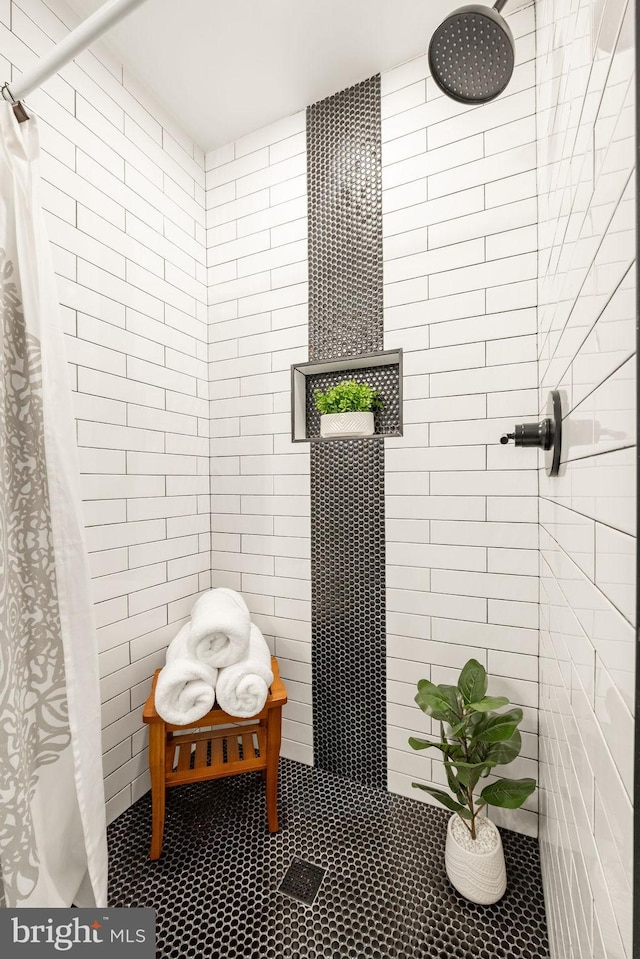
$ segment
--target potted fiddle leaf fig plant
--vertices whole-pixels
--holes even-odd
[[[500,832],[485,814],[488,806],[512,809],[519,808],[537,787],[533,778],[511,779],[500,776],[480,789],[481,781],[490,775],[496,767],[501,767],[515,760],[521,749],[521,736],[518,728],[523,718],[523,711],[516,706],[499,713],[502,708],[510,705],[508,698],[487,696],[487,671],[474,658],[463,667],[456,686],[432,683],[425,679],[418,681],[415,701],[426,714],[441,725],[439,742],[410,737],[409,744],[416,750],[435,748],[441,753],[450,792],[415,782],[412,786],[424,790],[454,813],[448,823],[445,852],[446,872],[454,887],[470,901],[485,905],[497,902],[506,890],[506,873]]]
[[[321,414],[320,423],[321,437],[351,436],[355,437],[370,436],[374,434],[374,410],[383,408],[378,389],[373,388],[366,382],[359,383],[353,379],[339,382],[325,392],[315,391],[315,406]]]

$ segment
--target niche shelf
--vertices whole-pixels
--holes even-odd
[[[291,365],[291,429],[293,442],[335,442],[343,437],[320,437],[320,413],[315,409],[314,392],[319,389],[323,391],[341,381],[353,379],[359,382],[365,381],[379,390],[384,408],[374,413],[375,431],[373,436],[364,438],[374,440],[386,437],[397,437],[403,434],[402,407],[402,349],[398,349]]]

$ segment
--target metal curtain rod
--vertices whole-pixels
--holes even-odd
[[[4,99],[13,103],[17,119],[21,122],[28,119],[28,115],[22,106],[21,101],[81,52],[87,48],[118,22],[146,0],[109,0],[82,22],[48,53],[38,61],[34,67],[18,77],[14,83],[6,83],[0,88]]]

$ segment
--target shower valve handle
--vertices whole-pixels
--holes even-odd
[[[503,434],[500,438],[500,443],[506,446],[512,438],[516,447],[535,447],[547,450],[551,448],[553,441],[553,425],[551,419],[546,418],[538,423],[530,424],[520,424],[515,426],[513,433],[509,433]]]
[[[500,435],[500,443],[505,446],[513,439],[515,447],[539,448],[545,451],[545,470],[548,476],[559,476],[562,436],[562,408],[560,392],[553,390],[548,394],[546,411],[549,415],[537,423],[517,424],[512,432]]]

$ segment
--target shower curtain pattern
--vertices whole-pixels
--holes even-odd
[[[107,862],[98,669],[98,649],[82,516],[77,451],[66,354],[58,310],[58,294],[41,202],[40,155],[37,120],[33,117],[19,126],[10,104],[0,100],[0,804],[0,862],[4,897],[7,907],[106,906]]]
[[[0,669],[0,795],[3,811],[0,827],[0,846],[5,894],[10,903],[27,898],[38,882],[39,864],[31,808],[40,766],[54,763],[70,743],[64,668],[45,457],[42,400],[42,373],[40,343],[27,330],[14,276],[14,265],[0,248],[0,305],[3,317],[2,350],[0,354],[0,434],[3,438],[0,465],[0,633],[4,638]]]

